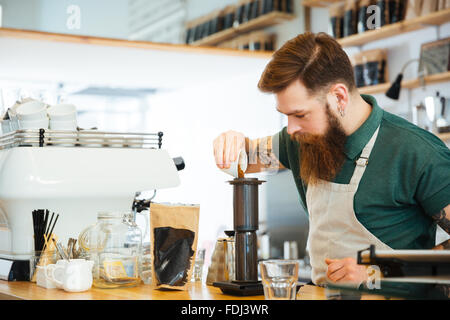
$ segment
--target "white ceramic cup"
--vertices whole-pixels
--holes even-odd
[[[247,155],[244,149],[242,149],[239,154],[239,155],[235,161],[231,163],[229,168],[220,169],[224,172],[236,178],[238,178],[238,164],[240,164],[241,169],[244,173],[247,169],[248,162],[248,158]]]
[[[93,279],[92,275],[93,261],[82,259],[71,259],[70,261],[60,260],[65,262],[58,262],[52,265],[48,265],[45,275],[47,278],[55,283],[56,287],[60,288],[68,292],[81,292],[89,290],[92,285]]]
[[[75,120],[58,120],[50,119],[49,125],[50,123],[50,129],[55,130],[64,130],[75,131],[77,128],[77,121]]]
[[[47,118],[47,110],[46,106],[43,102],[37,101],[30,101],[19,105],[16,109],[16,113],[19,120],[30,121],[43,120],[41,119]]]
[[[47,113],[51,121],[55,120],[60,121],[75,121],[76,123],[76,106],[72,104],[58,104],[53,106],[52,106],[47,109]]]
[[[47,277],[46,276],[47,269],[49,268],[48,265],[46,266],[37,266],[36,269],[36,284],[41,287],[48,288],[46,289],[51,289],[56,288],[56,286],[54,282]]]
[[[25,130],[30,129],[48,129],[49,125],[49,119],[46,117],[41,119],[35,120],[20,120],[18,121],[19,129]]]
[[[51,281],[55,286],[57,288],[63,289],[63,284],[61,283],[56,283],[54,280],[53,275],[53,271],[56,267],[57,266],[66,266],[68,262],[68,260],[61,259],[63,260],[59,260],[54,264],[48,264],[45,269],[45,277],[47,281]],[[64,272],[64,268],[59,268],[55,271],[61,274],[56,274],[57,277],[60,278],[62,277]]]

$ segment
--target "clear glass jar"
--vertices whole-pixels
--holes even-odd
[[[135,223],[134,217],[132,213],[102,212],[98,214],[96,224],[84,230],[80,235],[79,242],[82,247],[88,254],[88,258],[94,262],[93,273],[93,286],[100,288],[114,288],[135,286],[141,282],[140,275],[140,264],[142,245],[142,235],[140,229]]]

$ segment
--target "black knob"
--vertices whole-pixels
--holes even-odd
[[[184,169],[185,167],[185,163],[183,158],[181,157],[175,157],[177,158],[173,158],[173,160],[178,171],[180,171]]]

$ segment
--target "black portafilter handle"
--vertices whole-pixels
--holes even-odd
[[[150,199],[146,199],[138,200],[135,199],[133,202],[132,207],[132,211],[135,212],[139,213],[145,210],[146,210],[150,207],[151,201]]]
[[[258,188],[264,181],[253,178],[237,178],[228,182],[233,185],[233,205],[235,240],[235,282],[258,282],[257,263],[257,239],[256,232],[259,228],[258,215]]]
[[[185,163],[183,158],[181,157],[175,157],[177,158],[173,158],[173,160],[178,171],[180,171],[184,169],[185,167]]]

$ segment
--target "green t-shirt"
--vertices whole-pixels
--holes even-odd
[[[435,246],[436,222],[430,217],[436,214],[450,203],[450,151],[444,143],[434,135],[397,116],[385,111],[379,107],[374,97],[367,95],[361,95],[366,102],[373,106],[369,117],[358,130],[348,137],[345,146],[346,161],[333,182],[340,184],[349,184],[355,168],[355,162],[379,125],[380,129],[376,142],[370,156],[369,163],[361,180],[354,199],[354,208],[358,221],[374,235],[387,245],[395,249],[429,249]],[[299,144],[291,139],[286,127],[273,136],[274,151],[279,148],[278,160],[287,168],[291,170],[303,205],[307,213],[306,195],[307,187],[300,178],[299,169]]]

